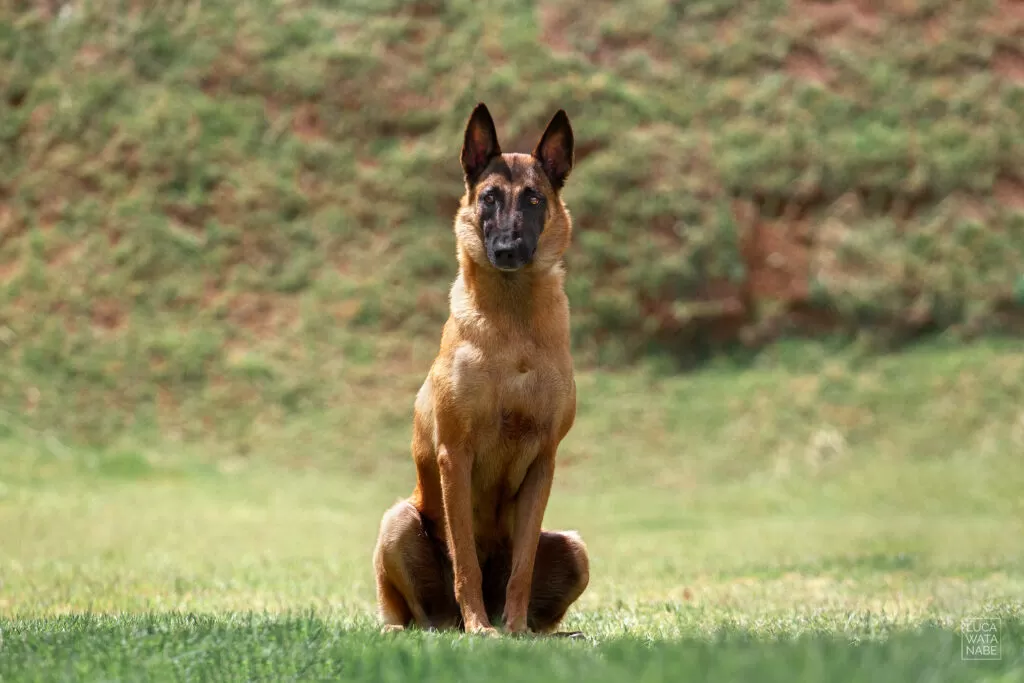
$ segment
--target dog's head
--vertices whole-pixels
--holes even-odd
[[[567,114],[561,109],[552,118],[531,154],[501,152],[493,120],[485,105],[481,103],[476,106],[466,126],[461,161],[465,176],[466,190],[456,222],[456,231],[460,246],[478,265],[509,273],[525,269],[548,270],[559,262],[570,241],[572,223],[559,195],[573,167],[573,133]]]

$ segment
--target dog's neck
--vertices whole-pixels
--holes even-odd
[[[564,272],[561,263],[542,271],[529,268],[513,273],[505,273],[476,264],[467,254],[460,258],[459,275],[452,289],[452,312],[456,318],[471,316],[476,319],[483,318],[489,324],[500,328],[513,327],[524,331],[533,328],[537,320],[551,320],[550,309],[554,306],[567,307],[563,288]],[[537,315],[542,311],[546,311],[549,315]]]

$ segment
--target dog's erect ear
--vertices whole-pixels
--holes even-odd
[[[501,153],[493,120],[485,104],[481,102],[474,109],[466,126],[463,147],[461,153],[461,162],[467,183],[472,185],[493,158]]]
[[[557,191],[562,188],[573,167],[574,161],[574,141],[573,132],[566,112],[560,109],[550,121],[535,149],[533,155],[541,164],[553,187]]]

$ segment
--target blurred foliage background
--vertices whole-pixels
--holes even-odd
[[[555,109],[566,107],[576,131],[578,164],[564,194],[577,226],[568,262],[576,363],[611,371],[643,363],[669,373],[719,354],[741,359],[790,337],[812,336],[888,349],[925,337],[1020,334],[1024,306],[1024,3],[1010,0],[700,0],[595,1],[281,0],[8,2],[0,10],[0,430],[38,429],[73,442],[108,445],[127,429],[179,439],[219,438],[241,452],[295,434],[269,429],[302,415],[323,414],[354,443],[390,424],[395,434],[385,446],[404,459],[411,398],[435,351],[456,266],[451,222],[462,188],[458,156],[464,122],[477,100],[489,104],[505,151],[529,151]]]

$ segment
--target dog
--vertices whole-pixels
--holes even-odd
[[[542,530],[542,521],[551,491],[558,447],[575,422],[576,396],[563,256],[571,241],[572,221],[560,195],[574,164],[574,135],[567,113],[561,108],[549,122],[532,153],[502,153],[493,120],[485,104],[477,104],[466,125],[460,159],[466,188],[453,224],[459,269],[449,293],[450,313],[441,333],[440,349],[415,399],[411,449],[418,479],[412,495],[385,511],[373,555],[378,607],[384,631],[398,631],[413,626],[429,630],[457,629],[474,634],[498,636],[497,623],[509,634],[583,635],[554,633],[570,606],[582,595],[589,582],[588,550],[578,533]]]

